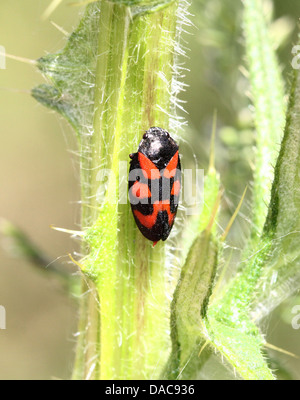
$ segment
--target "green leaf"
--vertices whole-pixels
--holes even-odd
[[[258,291],[259,295],[255,302],[255,317],[259,320],[273,309],[284,300],[298,290],[300,286],[300,206],[300,137],[299,133],[300,129],[300,78],[299,71],[295,69],[291,90],[287,114],[287,121],[279,155],[275,168],[275,176],[273,184],[269,210],[264,231],[266,236],[270,236],[273,240],[270,258],[266,267]],[[264,288],[264,282],[269,282],[268,286]]]
[[[231,326],[224,324],[213,318],[209,318],[207,325],[209,338],[207,343],[215,349],[219,354],[225,358],[238,376],[248,380],[273,380],[274,376],[270,370],[264,357],[261,352],[261,348],[264,343],[262,337],[258,334],[256,326],[249,321],[248,329],[251,327],[252,332],[241,332],[241,330]]]
[[[203,318],[205,316],[209,299],[211,294],[217,266],[218,252],[218,243],[209,230],[205,230],[197,237],[192,245],[187,257],[186,261],[182,269],[179,281],[174,294],[171,309],[171,327],[172,351],[162,376],[167,379],[194,379],[203,361],[199,356],[199,352],[205,341]]]
[[[244,262],[244,267],[222,290],[213,300],[209,306],[205,325],[207,334],[207,343],[214,347],[220,355],[224,356],[234,370],[236,374],[244,379],[275,379],[268,366],[262,351],[264,340],[259,330],[252,320],[251,311],[251,307],[257,283],[260,278],[262,269],[269,254],[271,246],[271,241],[260,241],[260,250]]]
[[[97,34],[99,21],[99,4],[95,3],[87,7],[85,14],[78,28],[70,35],[66,47],[61,51],[56,54],[50,54],[43,57],[38,60],[38,67],[50,83],[49,85],[43,84],[32,90],[32,95],[42,104],[63,114],[71,124],[80,138],[84,135],[88,135],[93,119],[93,105],[95,85],[95,77],[97,60],[98,38]]]
[[[276,161],[279,149],[279,144],[283,135],[285,119],[284,85],[277,59],[270,37],[269,31],[264,17],[262,4],[262,0],[243,0],[244,8],[244,13],[243,20],[245,39],[246,57],[249,70],[249,78],[251,86],[251,97],[255,110],[256,144],[256,150],[254,174],[253,195],[253,236],[261,235],[267,213],[267,208],[270,198],[270,193],[274,174],[273,167]]]

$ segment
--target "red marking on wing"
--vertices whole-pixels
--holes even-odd
[[[181,188],[180,181],[176,180],[178,181],[174,181],[173,186],[171,191],[171,195],[173,195],[178,196],[180,192],[180,186]]]
[[[139,181],[136,181],[132,187],[132,193],[135,197],[143,199],[151,197],[151,193],[147,184],[140,183]]]
[[[140,152],[138,154],[138,159],[145,178],[150,179],[159,179],[160,177],[160,172],[159,170],[152,161],[148,159],[145,155]]]
[[[157,218],[158,212],[163,211],[167,211],[168,217],[168,222],[171,227],[175,217],[175,213],[171,213],[169,200],[164,200],[162,201],[156,201],[153,205],[153,213],[150,215],[144,215],[140,212],[138,210],[134,210],[134,214],[138,219],[141,224],[147,228],[150,229],[155,225]]]
[[[164,177],[169,178],[171,178],[175,176],[176,170],[178,163],[178,150],[171,159],[166,167],[164,171]]]
[[[145,227],[149,229],[151,229],[155,224],[157,216],[157,213],[154,212],[150,215],[144,215],[140,212],[138,210],[134,210],[134,213],[135,215],[138,219],[141,224]]]

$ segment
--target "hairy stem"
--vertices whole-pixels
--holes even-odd
[[[129,204],[121,201],[127,188],[128,155],[136,149],[143,132],[151,126],[162,126],[168,130],[176,24],[177,2],[173,2],[159,11],[133,15],[130,7],[120,4],[101,1],[95,73],[93,133],[90,139],[88,154],[83,153],[83,160],[89,159],[89,174],[84,174],[82,179],[89,179],[82,186],[88,188],[88,198],[82,199],[88,206],[83,208],[82,226],[91,226],[86,232],[87,255],[82,268],[92,281],[85,287],[87,299],[83,295],[80,326],[87,326],[86,330],[80,333],[74,377],[94,379],[134,379],[153,378],[158,375],[169,347],[168,326],[168,303],[166,289],[166,272],[164,268],[164,245],[159,243],[153,250],[150,243],[136,229]],[[103,170],[107,179],[105,191],[100,196],[99,185],[104,179]]]

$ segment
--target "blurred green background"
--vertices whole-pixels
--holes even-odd
[[[50,225],[79,230],[80,217],[78,160],[76,156],[76,145],[70,128],[63,119],[40,105],[30,96],[30,89],[44,80],[32,65],[6,59],[6,70],[0,70],[0,106],[1,134],[0,157],[0,218],[5,218],[21,228],[49,259],[75,271],[70,265],[68,253],[78,250],[78,244],[66,234],[50,229]],[[253,159],[253,131],[248,82],[246,78],[241,19],[242,2],[229,0],[193,0],[190,10],[193,25],[184,36],[187,51],[185,81],[189,86],[181,96],[185,102],[187,126],[182,150],[184,154],[193,149],[201,169],[207,167],[212,118],[215,108],[218,113],[217,154],[217,169],[222,172],[222,181],[227,191],[223,203],[224,225],[233,212],[245,187],[251,180],[251,163]],[[0,304],[6,308],[7,330],[0,330],[0,379],[64,379],[70,377],[74,352],[77,311],[76,301],[66,294],[62,285],[46,273],[38,273],[31,263],[17,256],[10,248],[7,238],[2,236],[0,251]],[[70,0],[64,0],[48,19],[41,18],[51,0],[0,0],[0,45],[5,47],[7,53],[28,58],[33,60],[62,48],[66,40],[62,32],[53,26],[52,21],[69,32],[76,26],[82,8],[69,6]],[[288,87],[291,70],[291,49],[297,38],[297,22],[300,16],[300,4],[298,0],[264,1],[266,15],[275,20],[271,27],[273,42],[277,48],[283,73]],[[292,306],[300,303],[300,298],[295,297],[278,308],[262,323],[268,342],[300,356],[300,330],[291,329]],[[249,230],[250,199],[249,195],[228,239],[237,257]],[[273,365],[280,369],[282,378],[300,379],[300,363],[298,359],[272,351],[272,354],[280,362]]]

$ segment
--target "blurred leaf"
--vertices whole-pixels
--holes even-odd
[[[273,244],[270,258],[264,272],[259,288],[259,295],[256,299],[255,314],[256,318],[260,319],[274,308],[281,302],[300,288],[300,174],[300,79],[299,70],[295,70],[295,75],[291,90],[287,115],[287,121],[279,155],[275,168],[275,174],[268,214],[264,230],[264,234],[273,238]]]
[[[35,267],[38,272],[49,276],[50,275],[58,280],[63,286],[65,290],[73,296],[77,296],[79,289],[78,285],[79,281],[78,277],[72,274],[72,272],[66,268],[60,263],[56,261],[52,261],[42,250],[35,245],[26,233],[9,221],[2,219],[0,221],[0,232],[4,238],[3,243],[3,248],[14,256],[17,256],[26,260]]]
[[[244,30],[246,45],[246,53],[249,70],[249,77],[251,85],[251,94],[253,103],[255,107],[256,145],[256,151],[254,175],[253,196],[253,238],[257,234],[261,233],[267,213],[267,205],[269,201],[272,182],[274,174],[272,165],[275,163],[279,149],[278,147],[282,137],[285,118],[284,86],[277,59],[263,15],[261,0],[244,0]]]
[[[291,17],[287,16],[282,16],[284,17],[279,18],[272,23],[270,27],[270,36],[275,48],[276,49],[285,44],[285,43],[290,37],[296,25],[294,21]]]

